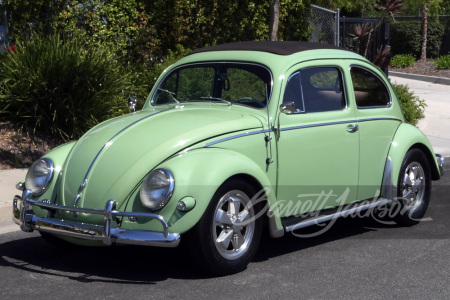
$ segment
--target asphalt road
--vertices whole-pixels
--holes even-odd
[[[184,248],[164,249],[141,247],[83,248],[59,249],[49,245],[36,233],[11,232],[0,236],[0,292],[2,299],[59,299],[63,297],[67,299],[148,298],[257,299],[272,299],[276,297],[310,299],[448,299],[450,295],[450,219],[448,215],[450,208],[450,176],[444,176],[441,181],[434,182],[431,203],[426,217],[432,219],[409,228],[383,225],[370,218],[358,219],[343,219],[334,224],[330,230],[319,236],[306,239],[296,237],[289,234],[279,239],[266,238],[248,269],[238,274],[216,278],[206,277],[192,264]],[[445,172],[450,173],[448,163]]]

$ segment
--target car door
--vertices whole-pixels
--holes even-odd
[[[357,193],[359,153],[359,135],[353,107],[348,104],[342,70],[338,67],[319,66],[299,68],[290,72],[286,82],[283,97],[283,107],[279,115],[279,137],[277,141],[278,165],[277,197],[279,206],[279,213],[281,217],[303,214],[308,212],[327,209],[355,201]]]
[[[372,199],[379,196],[380,192],[387,155],[394,135],[398,127],[402,121],[392,116],[399,115],[393,112],[396,108],[393,107],[391,95],[388,85],[383,79],[382,74],[378,75],[376,70],[371,69],[371,65],[361,64],[353,65],[349,68],[352,81],[352,87],[350,95],[355,98],[356,108],[356,116],[359,124],[360,146],[359,188],[357,197],[359,200]]]

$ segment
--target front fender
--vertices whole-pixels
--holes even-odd
[[[205,211],[213,196],[221,184],[231,177],[236,175],[243,174],[250,176],[263,187],[270,189],[267,197],[270,203],[275,203],[275,192],[270,181],[265,173],[258,164],[244,155],[230,150],[215,148],[201,148],[174,157],[162,163],[156,168],[165,168],[171,171],[175,180],[175,188],[172,198],[162,210],[156,212],[169,222],[170,232],[184,233],[193,227],[199,220]],[[124,220],[121,228],[130,228],[137,229],[158,230],[158,228],[148,228],[159,224],[148,222],[130,222],[130,220]],[[176,208],[179,201],[186,197],[193,197],[196,202],[195,206],[191,211],[185,212],[181,212]],[[145,211],[140,202],[138,189],[131,198],[129,204],[126,209],[128,211]]]
[[[392,162],[392,181],[393,186],[397,186],[397,181],[403,160],[407,152],[412,148],[418,148],[424,152],[428,160],[432,176],[432,180],[436,180],[440,179],[441,173],[440,175],[439,167],[436,160],[434,151],[427,137],[417,128],[409,124],[402,123],[397,130],[392,141],[388,156]]]

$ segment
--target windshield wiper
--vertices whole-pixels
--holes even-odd
[[[212,97],[210,96],[208,97],[201,97],[201,99],[215,100],[220,101],[229,105],[230,106],[233,104],[229,101],[221,98]]]
[[[159,88],[157,89],[167,93],[171,96],[172,100],[178,104],[180,104],[180,102],[176,99],[174,95],[176,95],[175,93],[168,90],[162,89],[163,88]]]

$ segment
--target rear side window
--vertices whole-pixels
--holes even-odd
[[[376,75],[370,71],[364,68],[352,66],[351,71],[351,75],[356,103],[358,108],[368,108],[387,107],[391,105],[391,100],[389,92],[386,86],[382,80]]]
[[[306,112],[306,113],[332,111],[345,109],[346,105],[343,89],[341,72],[338,68],[330,67],[317,67],[313,68],[303,69],[291,75],[288,80],[283,100],[284,105],[294,102],[297,113]]]

